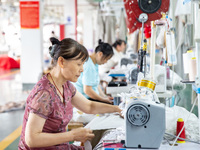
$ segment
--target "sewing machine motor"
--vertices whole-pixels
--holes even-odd
[[[134,100],[134,101],[128,104],[125,118],[126,136],[125,143],[125,147],[130,148],[145,148],[150,149],[155,148],[159,148],[163,138],[165,131],[165,109],[163,104],[157,103],[153,101],[139,100]]]

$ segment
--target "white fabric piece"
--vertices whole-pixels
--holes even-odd
[[[74,108],[73,109],[73,117],[71,121],[74,122],[78,122],[87,123],[94,119],[96,117],[98,117],[96,115],[92,114],[86,114],[82,112],[81,113],[78,109]]]
[[[177,0],[176,8],[175,12],[175,16],[177,16],[191,14],[191,2],[186,3],[182,3],[185,1],[183,0]]]
[[[125,93],[121,93],[116,96],[121,97],[121,103],[119,104],[119,108],[123,111],[121,112],[123,116],[125,116],[126,110],[128,105],[132,102],[139,99],[143,101],[144,101],[148,102],[146,101],[152,102],[152,101],[160,103],[160,102],[157,95],[155,91],[153,92],[152,92],[146,88],[138,88],[138,86],[136,85],[132,85],[132,87],[130,87],[128,94],[127,92]]]
[[[163,48],[165,47],[165,26],[159,26],[160,30],[159,34],[156,40],[156,43],[158,47]]]
[[[133,49],[133,53],[137,53],[138,47],[138,41],[139,29],[137,29],[137,30],[130,34],[128,40],[128,46],[127,44],[128,48],[130,45],[131,49]]]
[[[166,32],[166,43],[167,51],[168,59],[168,63],[175,65],[177,64],[176,48],[175,40],[175,36],[173,32]]]
[[[122,118],[118,115],[110,114],[105,114],[105,115],[98,117],[95,118],[84,127],[86,128],[90,128],[91,130],[95,130],[110,129],[116,128],[122,126],[123,126],[124,122]]]
[[[115,16],[106,16],[105,21],[105,33],[104,42],[109,43],[111,46],[115,41],[115,29],[116,21]]]
[[[124,10],[122,8],[120,16],[119,31],[119,39],[121,39],[125,41],[126,41],[127,31],[127,27],[125,18],[124,14]]]

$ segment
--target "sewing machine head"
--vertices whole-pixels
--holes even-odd
[[[153,101],[138,100],[134,100],[134,101],[128,104],[125,119],[126,136],[125,145],[128,148],[159,148],[163,138],[165,131],[165,109],[163,104],[157,103]]]

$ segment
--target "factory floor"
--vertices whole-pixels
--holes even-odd
[[[0,70],[0,106],[1,110],[0,115],[0,150],[17,150],[17,147],[19,140],[21,132],[23,116],[24,114],[24,107],[21,106],[23,105],[18,105],[18,107],[14,107],[14,105],[19,104],[24,104],[29,92],[24,90],[22,90],[22,85],[20,71],[19,69],[13,69],[11,70]],[[2,110],[2,108],[6,108]]]

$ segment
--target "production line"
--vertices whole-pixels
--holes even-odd
[[[19,4],[20,14],[21,40],[21,61],[17,60],[19,70],[10,71],[5,76],[0,74],[0,85],[4,87],[0,92],[0,96],[4,101],[5,105],[0,106],[0,117],[3,121],[0,127],[0,150],[8,150],[9,146],[13,144],[15,148],[27,150],[61,149],[74,150],[133,150],[138,149],[145,150],[200,150],[200,144],[200,35],[200,0],[162,0],[103,0],[99,1],[83,0],[35,1],[28,1],[20,0]],[[51,20],[49,14],[59,18],[59,37],[55,34],[57,30],[51,32],[51,37],[44,32],[50,28],[43,29],[42,25],[47,26]],[[38,17],[37,27],[25,21],[27,16],[33,19],[37,13]],[[12,97],[17,101],[23,97],[24,101],[20,105],[14,102],[5,102]],[[14,126],[14,133],[4,132],[5,127]],[[7,69],[12,66],[0,60],[0,65]],[[10,114],[12,121],[9,125],[6,121]],[[47,15],[46,11],[50,8],[55,10]],[[5,46],[6,42],[2,41],[0,35],[0,44]],[[20,92],[17,96],[12,96],[13,92]],[[52,28],[56,29],[58,24],[54,23]],[[17,135],[9,141],[11,135]],[[43,17],[50,20],[42,21]],[[15,85],[9,82],[15,80]],[[98,22],[93,28],[94,21]],[[4,55],[0,59],[9,57]],[[4,0],[0,4],[5,5]],[[43,9],[43,3],[47,8]],[[14,117],[19,113],[20,117]],[[4,83],[9,81],[8,86]],[[1,36],[5,36],[4,31]]]
[[[127,62],[120,60],[119,68],[110,71],[109,76],[118,78],[118,81],[110,82],[106,88],[106,92],[114,97],[114,104],[119,105],[123,111],[124,118],[122,127],[105,134],[99,144],[94,149],[112,150],[153,149],[158,149],[162,150],[167,149],[200,149],[198,138],[194,141],[186,140],[184,135],[182,135],[185,126],[181,126],[181,129],[176,133],[178,137],[170,144],[166,136],[174,136],[166,133],[170,127],[165,125],[169,122],[169,109],[165,107],[171,107],[175,105],[174,101],[169,102],[169,98],[173,97],[176,90],[185,90],[185,82],[182,83],[182,79],[177,74],[171,70],[167,70],[166,65],[166,59],[163,66],[155,66],[154,62],[155,62],[154,54],[150,55],[150,70],[147,71],[146,57],[147,45],[147,40],[141,34],[141,46],[138,52],[137,61],[137,65],[133,64],[132,59],[128,57],[126,61]],[[139,2],[139,10],[134,12],[135,14],[139,16],[137,20],[133,21],[137,25],[130,28],[130,30],[136,30],[139,21],[142,27],[142,34],[144,29],[144,23],[148,23],[148,21],[152,21],[151,16],[158,19],[160,16],[153,15],[151,11],[162,11],[164,13],[162,9],[168,10],[167,6],[169,6],[169,1],[161,1],[159,6],[156,7],[152,5],[155,9],[150,10]],[[167,75],[172,79],[180,81],[172,82],[174,89],[167,90]],[[137,8],[132,0],[133,3],[125,3],[125,8],[130,9],[133,7]],[[190,81],[194,81],[198,87],[198,76],[195,80],[195,75],[190,75]],[[177,63],[176,60],[168,58],[168,63]],[[154,32],[152,33],[151,48],[154,48],[153,40]],[[199,121],[196,117],[196,128],[198,132]],[[171,37],[168,40],[174,41],[172,33],[168,32]],[[153,21],[151,27],[153,31],[156,25]],[[164,104],[160,102],[159,98],[164,98]],[[198,89],[194,89],[199,96],[199,90]],[[130,11],[127,11],[127,15],[131,15]],[[179,144],[175,146],[176,139]],[[200,40],[196,37],[196,43]],[[168,51],[170,51],[170,46],[168,46]],[[195,98],[195,103],[196,103],[198,98]],[[185,121],[187,122],[190,115],[188,117]],[[169,143],[164,143],[163,141],[167,141]],[[142,12],[139,14],[135,13],[137,12]],[[194,107],[194,103],[193,105],[191,112]],[[178,119],[183,122],[183,119]],[[89,127],[92,127],[89,122]],[[106,120],[104,126],[106,126]],[[178,121],[177,123],[177,129],[178,127]],[[198,47],[196,47],[198,52]],[[97,123],[98,119],[96,119]]]

